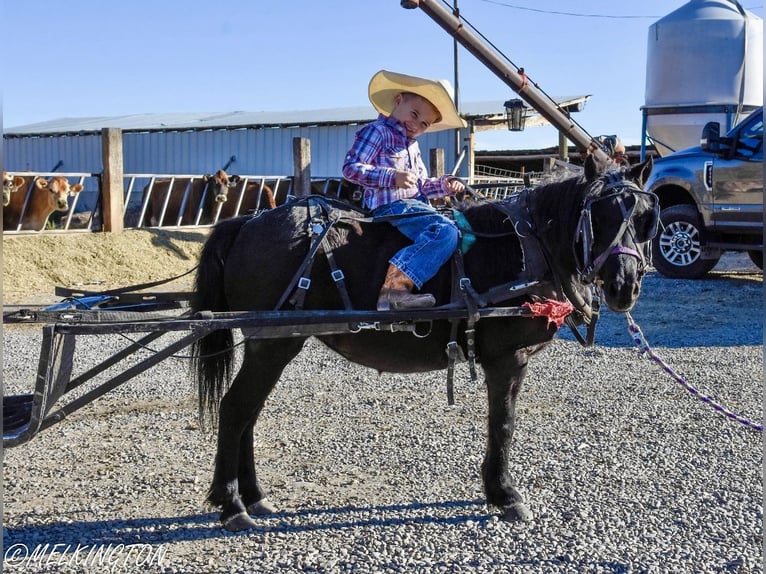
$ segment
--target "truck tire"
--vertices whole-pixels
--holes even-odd
[[[753,250],[748,252],[748,254],[751,260],[759,269],[763,270],[763,251],[759,250]]]
[[[657,271],[666,277],[684,279],[693,279],[702,277],[716,265],[720,258],[702,259],[703,246],[702,227],[697,211],[693,206],[684,204],[671,206],[661,211],[660,216],[661,225],[652,241],[652,250],[653,265]]]

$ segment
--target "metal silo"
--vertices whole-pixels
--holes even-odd
[[[751,111],[763,104],[763,20],[745,9],[735,0],[692,0],[650,26],[648,34],[645,103],[643,109],[644,133],[652,139],[660,155],[699,144],[701,129],[709,121],[719,121],[723,133]]]

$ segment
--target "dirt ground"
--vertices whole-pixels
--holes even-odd
[[[2,258],[3,278],[2,292],[3,304],[42,304],[61,300],[54,293],[55,286],[97,291],[171,278],[182,274],[194,267],[207,234],[206,230],[184,231],[156,230],[127,230],[121,233],[80,233],[3,236]],[[157,291],[174,291],[191,289],[194,272],[182,278],[152,290]]]

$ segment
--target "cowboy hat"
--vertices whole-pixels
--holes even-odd
[[[428,100],[436,109],[440,116],[439,120],[433,123],[426,131],[431,132],[447,129],[463,128],[467,127],[467,123],[458,114],[451,95],[452,91],[451,85],[445,80],[431,80],[384,70],[381,70],[374,75],[370,81],[368,90],[370,102],[379,113],[390,115],[394,107],[396,96],[404,92],[414,93]]]

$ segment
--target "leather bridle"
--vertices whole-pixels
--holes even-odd
[[[606,185],[596,194],[589,194],[583,201],[580,216],[573,239],[573,249],[579,277],[582,282],[587,284],[595,282],[599,271],[610,256],[621,254],[629,255],[638,259],[640,267],[639,272],[643,277],[651,263],[651,239],[656,232],[659,210],[659,203],[655,194],[643,191],[632,181],[623,179],[622,173],[609,174]],[[596,256],[593,252],[594,240],[592,213],[594,204],[609,200],[617,200],[622,214],[622,221],[609,246]],[[646,236],[638,236],[633,218],[640,196],[647,196],[653,205],[653,221]],[[623,239],[628,233],[634,247],[623,245]],[[628,196],[635,200],[629,207],[626,203]],[[641,243],[643,247],[636,249]]]

